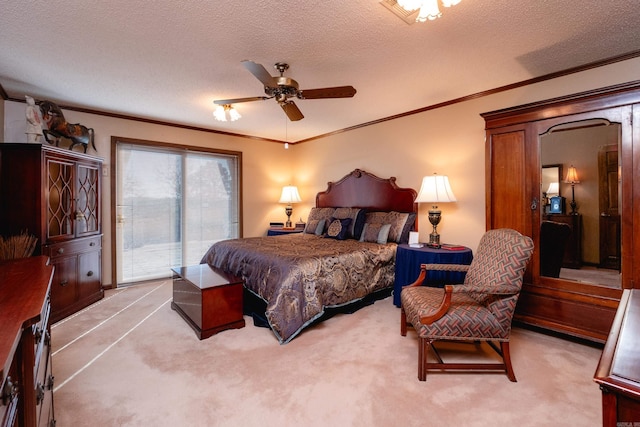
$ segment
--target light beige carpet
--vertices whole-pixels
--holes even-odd
[[[280,345],[269,329],[255,327],[250,317],[245,328],[223,332],[200,342],[190,327],[170,308],[171,281],[106,291],[104,300],[52,326],[55,414],[59,427],[78,426],[486,426],[596,426],[601,424],[601,393],[592,379],[601,353],[600,349],[521,329],[514,329],[512,336],[512,358],[518,382],[513,384],[503,374],[432,374],[423,383],[417,380],[417,339],[412,329],[405,338],[399,334],[399,311],[388,297],[349,315],[339,315],[304,331],[287,345]],[[453,350],[456,357],[467,357],[469,347]]]

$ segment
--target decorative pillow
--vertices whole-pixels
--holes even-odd
[[[416,217],[418,215],[414,212],[410,212],[412,213],[408,213],[408,217],[404,227],[402,231],[399,243],[408,243],[409,238],[409,234],[412,230],[414,226]]]
[[[340,219],[332,218],[329,224],[325,237],[332,238],[339,240],[345,240],[348,233],[349,227],[352,221],[351,218]]]
[[[324,220],[324,227],[328,224],[330,219],[333,217],[333,213],[335,212],[335,208],[321,208],[313,207],[310,212],[308,216],[307,222],[307,226],[305,226],[305,233],[312,234],[316,233],[316,228],[309,225],[313,220]],[[323,228],[320,234],[324,234],[326,228]]]
[[[312,207],[308,216],[309,221],[310,220],[317,219],[330,219],[335,211],[335,208],[331,207],[327,208],[324,208]]]
[[[338,207],[333,214],[333,218],[340,219],[351,218],[352,221],[347,234],[347,238],[359,239],[364,225],[365,220],[365,216],[366,210],[358,208]]]
[[[363,228],[360,240],[362,242],[375,242],[381,244],[387,244],[388,236],[391,225],[387,224],[382,225],[380,224],[365,224]]]
[[[367,212],[365,223],[370,224],[378,224],[382,225],[386,224],[390,224],[391,226],[389,233],[388,240],[393,242],[400,243],[404,227],[407,222],[409,215],[408,213],[402,213],[393,211],[391,212]],[[407,234],[407,240],[408,238],[408,232]]]
[[[304,231],[304,233],[309,234],[322,235],[324,232],[325,219],[315,220],[309,220],[306,225]]]

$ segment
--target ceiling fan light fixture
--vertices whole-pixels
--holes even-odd
[[[417,22],[424,22],[427,20],[434,20],[438,18],[442,15],[439,9],[437,0],[426,0],[423,1],[418,15],[416,19]]]
[[[422,5],[422,0],[397,0],[398,5],[407,11],[413,11],[419,9]]]
[[[225,104],[223,105],[218,105],[213,113],[215,119],[219,121],[235,121],[242,117],[233,106],[229,104]]]
[[[382,0],[381,3],[408,23],[408,17],[404,17],[399,14],[399,11],[396,11],[393,5],[396,5],[403,9],[407,12],[411,13],[411,17],[415,16],[415,22],[424,22],[428,20],[434,20],[442,16],[439,7],[439,0]],[[450,7],[456,5],[462,1],[460,0],[440,0],[444,7]],[[417,15],[415,15],[415,11],[417,11]]]

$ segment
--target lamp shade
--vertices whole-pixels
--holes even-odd
[[[296,186],[284,186],[282,190],[281,196],[279,202],[280,203],[286,203],[288,204],[301,202],[301,199],[299,195],[298,190]]]
[[[569,167],[566,178],[565,182],[568,183],[574,184],[580,182],[578,178],[577,171],[576,169],[573,165]]]
[[[547,195],[554,194],[556,195],[559,194],[559,183],[557,182],[551,182],[549,185],[548,189],[546,191]]]
[[[434,174],[434,175],[424,177],[422,183],[421,187],[415,202],[419,203],[428,202],[453,202],[457,201],[453,193],[447,176]]]

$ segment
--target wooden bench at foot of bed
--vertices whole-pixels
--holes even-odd
[[[173,269],[173,299],[171,306],[194,330],[199,339],[205,339],[224,330],[241,328],[245,326],[245,321],[243,317],[243,283],[241,279],[235,276],[213,268],[206,264]]]

